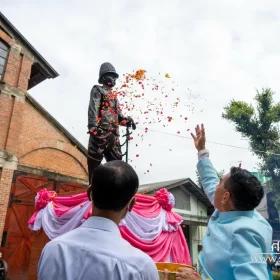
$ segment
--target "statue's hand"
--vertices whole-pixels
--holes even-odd
[[[131,126],[134,131],[136,129],[136,125],[133,119],[129,116],[127,118],[128,125],[130,128]]]

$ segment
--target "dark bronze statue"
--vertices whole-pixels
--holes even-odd
[[[123,116],[121,112],[119,102],[115,94],[112,90],[116,83],[116,81],[119,76],[112,64],[106,62],[101,65],[99,75],[98,83],[103,85],[102,86],[94,85],[91,91],[88,112],[88,126],[90,137],[89,136],[88,155],[89,184],[91,181],[92,173],[95,168],[98,167],[105,156],[106,161],[122,160],[122,155],[119,137],[119,125],[128,126],[135,125],[132,118]]]

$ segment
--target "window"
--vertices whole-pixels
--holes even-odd
[[[4,75],[4,71],[7,57],[8,53],[8,48],[4,43],[0,41],[0,80],[2,79]]]
[[[191,209],[190,198],[190,194],[189,194],[181,189],[182,188],[178,187],[170,190],[168,191],[172,193],[175,199],[175,208],[177,209],[186,210],[190,211]]]

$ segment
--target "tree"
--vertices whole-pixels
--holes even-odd
[[[201,188],[203,188],[202,185],[200,176],[198,171],[196,169],[196,175],[197,185]],[[225,171],[223,170],[219,171],[220,172],[216,171],[217,173],[217,175],[220,180],[224,177],[225,173]]]
[[[224,109],[222,116],[225,119],[233,123],[236,131],[241,133],[242,136],[247,138],[252,151],[260,159],[260,169],[264,172],[266,176],[271,177],[271,180],[269,186],[271,190],[275,193],[275,205],[280,211],[280,144],[279,142],[280,134],[278,126],[280,119],[280,103],[276,103],[273,99],[274,92],[269,88],[264,88],[261,92],[257,91],[255,98],[256,104],[256,108],[245,102],[232,100]]]

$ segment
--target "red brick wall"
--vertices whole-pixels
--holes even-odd
[[[57,139],[65,142],[69,142],[68,138],[59,130],[45,117],[27,100],[25,100],[25,103],[17,102],[15,103],[13,116],[11,126],[11,130],[13,130],[14,134],[18,134],[19,139],[15,141],[9,141],[7,148],[11,151],[17,153],[17,149],[19,144],[18,140],[22,143],[25,143],[31,139],[46,138],[53,139]]]
[[[72,145],[68,138],[39,111],[26,99],[25,94],[27,88],[33,61],[33,57],[29,51],[10,35],[0,29],[0,39],[6,42],[10,47],[8,58],[3,80],[5,84],[2,91],[0,86],[0,150],[6,150],[12,153],[19,159],[19,163],[31,167],[53,170],[64,175],[76,174],[74,177],[87,180],[87,170],[86,158],[79,150]]]
[[[7,34],[0,29],[0,39],[6,43],[9,47],[9,54],[6,65],[3,81],[11,86],[18,88],[22,90],[27,91],[28,87],[28,83],[30,76],[33,59],[31,55],[21,46],[19,42],[17,42],[13,39]]]
[[[0,93],[0,150],[4,150],[6,147],[6,145],[8,134],[11,119],[12,107],[13,109],[14,98],[10,96],[5,95]]]
[[[50,170],[69,176],[87,180],[87,174],[86,170],[87,166],[86,161],[86,157],[75,147],[71,143],[67,137],[44,116],[26,99],[24,103],[15,101],[10,127],[9,136],[7,143],[7,150],[17,156],[20,164],[32,167]]]
[[[73,177],[87,180],[87,173],[86,171],[77,160],[70,155],[62,151],[51,148],[46,148],[37,150],[27,154],[20,159],[20,164],[27,166],[35,167],[53,172],[58,172],[58,173]]]
[[[12,181],[13,176],[14,172],[13,170],[5,169],[0,168],[0,240],[2,239],[2,235],[4,227],[9,200],[10,192]]]
[[[6,66],[4,77],[4,82],[14,87],[17,87],[20,74],[21,66],[21,61],[22,57],[19,52],[19,51],[13,48],[10,48],[9,54]]]
[[[0,84],[0,152],[5,150],[16,156],[19,164],[35,168],[52,171],[79,179],[87,180],[87,171],[86,156],[78,150],[62,132],[44,115],[29,102],[26,98],[26,93],[30,76],[32,64],[34,59],[33,55],[18,41],[0,29],[0,39],[4,41],[10,47],[3,80]],[[2,235],[10,192],[12,178],[14,171],[2,168],[0,178],[0,241]]]
[[[19,75],[18,82],[17,86],[18,88],[26,91],[28,88],[28,84],[31,72],[31,68],[33,63],[32,59],[29,56],[25,55],[22,58],[21,66],[21,70]]]

